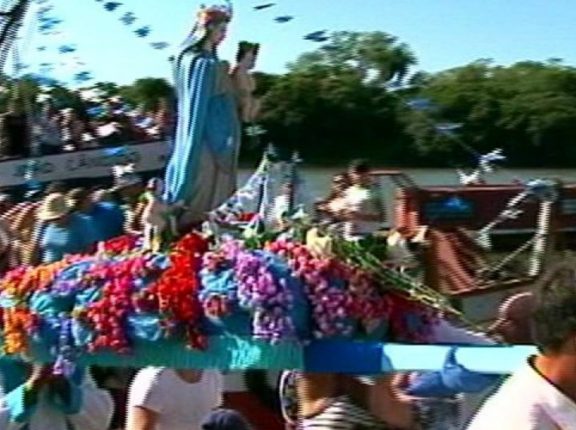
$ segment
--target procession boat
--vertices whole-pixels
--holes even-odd
[[[392,225],[396,228],[405,228],[411,230],[423,225],[442,231],[451,231],[458,228],[473,230],[479,230],[496,219],[511,200],[525,189],[522,184],[490,184],[483,185],[429,186],[416,184],[412,178],[404,172],[397,170],[377,170],[372,174],[380,180],[389,179],[397,186],[392,219]],[[553,215],[554,233],[557,237],[560,245],[567,247],[576,244],[576,183],[558,183],[559,198],[555,204]],[[539,206],[537,201],[526,201],[522,207],[523,213],[517,219],[509,219],[495,225],[490,232],[494,239],[494,249],[512,243],[515,236],[519,241],[523,237],[534,234],[537,229]]]
[[[418,185],[407,173],[397,170],[377,170],[372,173],[377,182],[390,181],[395,185],[395,195],[389,228],[410,237],[425,228],[425,246],[419,261],[423,268],[426,283],[449,297],[473,321],[484,323],[495,318],[499,303],[512,293],[526,290],[536,281],[550,258],[576,246],[576,185],[553,180],[540,182],[547,196],[528,192],[525,184],[490,184],[447,186],[434,186]]]

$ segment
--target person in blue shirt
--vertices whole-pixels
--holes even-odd
[[[88,219],[84,218],[78,214],[72,212],[67,200],[63,194],[55,193],[46,197],[38,210],[37,217],[40,222],[39,229],[39,243],[40,259],[42,263],[46,264],[55,262],[61,260],[65,255],[89,253],[94,250],[97,242],[97,235]]]
[[[106,241],[124,234],[125,218],[123,210],[119,205],[111,201],[95,202],[92,197],[91,193],[82,188],[77,188],[70,191],[67,195],[68,202],[72,209],[76,213],[88,222],[92,224],[92,228],[96,236],[96,242]]]

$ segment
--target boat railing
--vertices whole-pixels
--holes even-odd
[[[402,189],[416,189],[420,187],[416,183],[412,178],[412,177],[401,171],[397,170],[388,170],[385,169],[381,170],[374,170],[370,174],[378,180],[380,180],[383,178],[388,178],[398,187]]]

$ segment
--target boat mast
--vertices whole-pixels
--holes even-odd
[[[4,71],[6,61],[16,39],[20,28],[23,22],[30,5],[31,0],[3,0],[0,11],[0,71]]]

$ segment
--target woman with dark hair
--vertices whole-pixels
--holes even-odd
[[[203,221],[209,212],[227,200],[236,189],[237,162],[240,140],[240,128],[235,97],[233,93],[227,64],[220,62],[216,54],[217,48],[225,37],[228,24],[231,19],[231,9],[221,7],[210,7],[201,9],[192,32],[173,61],[175,70],[175,79],[178,102],[178,120],[173,152],[168,164],[165,178],[167,203],[179,205],[186,208],[180,220],[181,225],[192,224]]]

